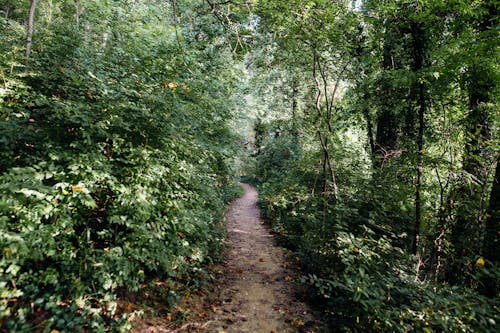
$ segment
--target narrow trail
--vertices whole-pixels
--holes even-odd
[[[281,333],[305,331],[306,322],[310,322],[311,316],[307,305],[295,299],[292,278],[296,272],[289,266],[293,258],[282,248],[277,246],[273,236],[267,227],[261,222],[259,209],[257,205],[258,196],[255,188],[247,184],[242,184],[245,194],[231,205],[226,216],[229,239],[234,246],[222,268],[225,280],[220,288],[219,307],[211,323],[207,327],[207,331],[214,332],[241,333],[245,332],[260,333]]]
[[[183,313],[191,313],[191,316],[186,317],[182,326],[173,326],[169,319],[154,316],[137,321],[133,332],[138,333],[305,333],[318,332],[312,313],[306,304],[298,300],[293,281],[298,274],[296,259],[287,251],[277,245],[274,236],[260,218],[260,211],[257,205],[258,195],[255,188],[247,184],[242,184],[245,191],[244,195],[232,203],[226,215],[228,241],[232,244],[225,260],[214,269],[219,279],[209,288],[212,292],[187,298],[179,306]]]

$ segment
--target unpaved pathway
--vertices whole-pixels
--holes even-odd
[[[228,235],[232,247],[225,261],[214,269],[219,279],[211,288],[211,293],[186,298],[177,309],[185,314],[184,323],[180,327],[171,322],[170,314],[162,316],[147,317],[136,321],[133,332],[144,333],[290,333],[302,333],[319,332],[309,309],[303,302],[297,300],[293,279],[298,274],[293,256],[284,249],[276,245],[274,237],[260,218],[260,212],[257,204],[258,196],[255,188],[247,184],[242,184],[246,194],[232,203],[226,215]]]
[[[292,281],[295,271],[289,267],[291,256],[282,248],[276,245],[274,237],[260,219],[260,212],[257,204],[258,196],[255,188],[247,184],[242,184],[246,193],[232,204],[226,216],[229,239],[233,244],[233,248],[222,268],[226,281],[221,285],[220,304],[212,322],[206,327],[209,332],[241,333],[245,332],[258,333],[281,333],[305,331],[306,322],[310,322],[309,310],[305,304],[296,300]]]

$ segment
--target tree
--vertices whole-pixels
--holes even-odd
[[[476,8],[480,14],[471,16],[464,16],[460,32],[463,36],[465,43],[471,47],[466,54],[462,54],[465,60],[462,82],[468,98],[467,113],[465,119],[465,147],[462,160],[464,177],[456,187],[454,198],[457,208],[457,216],[452,227],[451,240],[454,247],[454,256],[455,264],[450,267],[449,273],[453,280],[459,279],[463,271],[472,269],[470,264],[465,263],[459,258],[471,258],[477,255],[481,249],[478,239],[482,238],[485,220],[487,193],[486,189],[490,178],[490,167],[494,158],[490,148],[493,104],[495,100],[494,95],[497,90],[498,74],[496,74],[494,62],[499,57],[494,55],[498,48],[492,40],[495,35],[494,29],[495,5],[491,3],[485,3]]]
[[[487,263],[486,268],[490,271],[490,275],[486,275],[481,281],[483,285],[481,288],[483,294],[491,298],[499,297],[498,296],[500,289],[499,282],[495,275],[495,269],[498,269],[498,265],[500,265],[500,157],[497,157],[495,172],[491,192],[489,199],[489,206],[487,211],[487,215],[485,223],[485,228],[484,241],[482,249],[482,253],[486,259]]]
[[[35,13],[38,0],[31,0],[30,3],[29,13],[27,23],[27,27],[26,48],[26,64],[27,62],[28,64],[31,53],[32,44],[32,40],[34,28]]]

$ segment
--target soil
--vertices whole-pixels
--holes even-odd
[[[244,195],[232,203],[226,215],[228,236],[231,248],[225,261],[215,269],[220,278],[215,285],[211,294],[192,300],[181,306],[188,307],[199,304],[203,307],[190,311],[196,314],[191,321],[175,329],[168,329],[157,324],[143,326],[137,332],[145,333],[160,332],[268,333],[316,332],[315,324],[310,310],[305,303],[297,299],[298,294],[294,287],[297,274],[296,261],[290,253],[276,244],[275,237],[261,219],[257,204],[258,196],[256,189],[248,184],[242,184],[245,191]]]

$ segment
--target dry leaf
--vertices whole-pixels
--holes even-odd
[[[305,326],[305,322],[302,321],[297,319],[293,319],[292,321],[292,325],[293,324],[297,326]]]
[[[79,186],[71,186],[71,190],[74,192],[83,192],[84,188],[83,190],[83,187]]]

